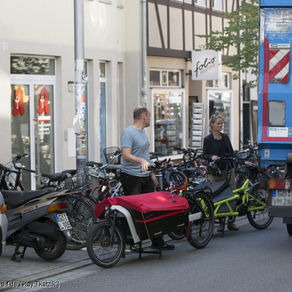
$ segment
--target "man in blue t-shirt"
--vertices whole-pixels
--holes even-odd
[[[121,137],[122,159],[122,166],[121,181],[125,195],[130,195],[153,192],[157,184],[157,180],[154,174],[148,171],[150,160],[149,147],[150,145],[144,128],[149,127],[150,123],[151,115],[147,108],[143,107],[139,107],[134,110],[133,116],[134,120],[132,125],[128,127],[123,131]],[[160,244],[164,249],[174,249],[174,245],[169,245],[163,242],[162,237],[160,240]],[[152,247],[157,247],[159,241],[156,240],[152,242]]]
[[[149,147],[150,145],[144,128],[148,127],[150,124],[150,112],[144,107],[139,107],[134,110],[134,123],[122,132],[121,140],[122,154],[123,159],[122,164],[122,171],[121,178],[125,194],[130,195],[150,192],[154,192],[154,188],[157,183],[157,180],[154,174],[149,172],[148,168],[150,160]]]

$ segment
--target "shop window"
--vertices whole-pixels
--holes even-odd
[[[212,2],[212,8],[218,10],[222,11],[223,9],[223,5],[222,0],[214,0],[210,1]]]
[[[184,135],[183,130],[183,91],[172,90],[174,91],[158,91],[153,93],[154,113],[154,127],[155,139],[154,144],[155,148],[155,152],[160,152],[163,156],[174,155],[178,154],[177,148],[183,147],[183,139]]]
[[[99,107],[100,115],[100,121],[99,119],[100,127],[100,158],[103,163],[105,163],[105,158],[103,154],[103,150],[106,146],[106,141],[107,137],[106,133],[107,121],[106,123],[107,118],[106,114],[107,108],[106,106],[107,102],[107,97],[108,99],[107,92],[107,62],[100,62],[99,65],[99,71],[100,77],[99,75],[100,93],[100,109]]]
[[[153,86],[160,86],[160,71],[156,71],[152,70],[150,72],[150,85]]]
[[[55,75],[55,60],[54,58],[42,57],[20,56],[11,56],[11,66],[10,68],[11,74],[18,74],[39,75]]]
[[[219,80],[207,80],[206,83],[206,87],[209,88],[220,88],[229,89],[230,87],[230,74],[228,73],[222,73],[221,75],[221,79]]]
[[[168,85],[171,86],[179,86],[179,72],[168,72]]]
[[[217,88],[221,87],[219,85],[219,80],[207,80],[206,83],[206,87],[211,88]]]
[[[228,73],[222,73],[222,81],[221,79],[222,88],[226,88],[226,89],[230,88],[230,74]]]
[[[161,87],[181,87],[181,71],[177,70],[162,70],[156,69],[158,70],[150,70],[150,86],[156,87],[154,86]]]
[[[204,6],[205,8],[206,4],[206,0],[195,0],[195,4],[202,6]]]

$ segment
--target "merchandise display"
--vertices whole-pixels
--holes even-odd
[[[190,137],[189,141],[190,147],[195,148],[201,148],[203,147],[204,129],[204,104],[200,103],[192,103],[191,107],[190,118],[190,125],[189,129]]]
[[[174,149],[182,147],[182,99],[180,95],[174,95],[170,92],[161,92],[154,95],[155,112],[154,117],[155,148],[155,152],[159,152],[163,155],[173,155],[178,154],[178,150]]]

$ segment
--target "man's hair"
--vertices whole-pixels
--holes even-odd
[[[146,114],[149,112],[147,108],[145,107],[139,107],[135,108],[135,109],[133,113],[133,117],[135,120],[140,118],[143,113],[147,113]]]

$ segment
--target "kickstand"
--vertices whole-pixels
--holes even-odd
[[[16,262],[21,262],[21,259],[25,258],[24,257],[25,252],[27,247],[23,247],[23,248],[22,252],[19,251],[20,245],[16,245],[16,247],[14,253],[11,258],[11,260],[15,261]]]

